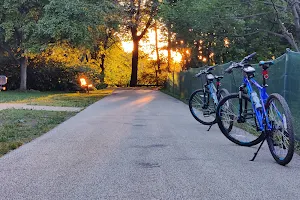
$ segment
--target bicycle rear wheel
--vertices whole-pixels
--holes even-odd
[[[215,107],[216,107],[213,100],[208,92],[204,92],[204,91],[205,90],[201,89],[193,92],[189,100],[189,108],[191,113],[195,119],[199,122],[204,125],[211,125],[215,123],[216,121],[216,116]]]
[[[271,94],[268,99],[266,104],[266,108],[270,122],[272,125],[272,130],[268,134],[267,140],[270,151],[275,161],[281,165],[285,165],[289,163],[293,157],[294,151],[294,133],[292,121],[292,116],[290,110],[286,101],[281,95],[277,94]]]
[[[252,146],[257,144],[263,140],[264,136],[263,132],[257,132],[257,126],[256,117],[253,111],[252,105],[250,100],[248,96],[242,94],[242,120],[238,122],[239,116],[239,110],[240,106],[239,99],[239,93],[234,93],[236,94],[231,94],[225,97],[220,101],[216,111],[217,121],[219,127],[221,131],[228,139],[236,144],[243,146]]]
[[[223,98],[229,95],[230,94],[227,89],[223,88],[221,90],[220,88],[218,95],[218,99],[219,101]]]

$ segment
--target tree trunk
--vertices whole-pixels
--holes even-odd
[[[133,45],[132,62],[132,70],[130,83],[130,87],[136,87],[137,85],[137,79],[138,65],[138,61],[139,45],[139,40],[137,39],[133,39]]]
[[[157,59],[157,67],[159,71],[160,69],[160,64],[161,66],[159,51],[158,42],[159,44],[158,38],[158,34],[157,23],[155,23],[155,44]]]
[[[200,45],[199,41],[196,41],[196,43],[191,49],[191,62],[190,62],[188,67],[187,65],[187,68],[191,67],[195,67],[193,68],[199,67],[199,57],[198,59],[199,53],[199,49]]]
[[[26,57],[22,57],[20,60],[20,66],[21,70],[20,79],[21,79],[20,84],[20,88],[18,88],[22,91],[28,90],[27,89],[27,57],[25,56]]]
[[[158,45],[159,41],[158,40],[158,34],[157,23],[155,23],[155,44],[156,48],[157,62],[156,78],[156,84],[158,87],[158,75],[160,72],[160,67],[161,63],[160,58]]]
[[[110,39],[112,35],[112,31],[108,28],[106,30],[106,34],[103,46],[105,52],[101,54],[101,62],[100,67],[102,71],[101,70],[100,77],[100,82],[103,84],[105,84],[105,64],[106,52],[109,47],[108,42],[109,44],[109,39]]]
[[[171,70],[171,58],[172,60],[171,51],[171,33],[169,27],[167,27],[168,31],[168,45],[167,49],[168,53],[168,59],[167,63],[168,61],[167,68],[168,72],[172,71]]]
[[[104,54],[102,54],[101,57],[101,62],[100,66],[101,70],[100,77],[100,83],[103,84],[105,83],[105,59],[106,55]]]
[[[158,69],[157,71],[155,66],[155,70],[156,82],[156,86],[160,85],[159,84],[158,79]]]

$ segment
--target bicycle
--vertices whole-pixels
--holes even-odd
[[[269,77],[268,72],[268,68],[275,63],[272,61],[262,61],[258,64],[262,69],[262,74],[263,82],[262,86],[255,81],[255,69],[248,63],[256,54],[256,52],[244,58],[240,63],[234,63],[224,71],[227,73],[232,73],[233,69],[242,69],[243,75],[243,83],[239,88],[239,92],[224,97],[219,103],[217,110],[217,122],[220,129],[225,136],[231,141],[239,145],[246,146],[252,146],[262,142],[251,160],[253,162],[266,139],[270,150],[270,151],[275,161],[281,165],[286,165],[291,161],[294,151],[294,135],[291,112],[286,101],[280,94],[274,93],[270,95],[267,94],[266,89],[268,86],[266,82]],[[253,84],[259,91],[259,97],[252,87]],[[252,128],[248,129],[247,124]]]
[[[197,121],[205,125],[209,125],[211,126],[216,123],[216,108],[219,101],[222,98],[229,94],[229,92],[225,89],[224,88],[220,89],[221,83],[220,85],[220,80],[224,77],[222,76],[214,76],[210,71],[214,70],[215,66],[211,66],[206,69],[202,70],[194,76],[196,77],[200,77],[203,75],[205,75],[206,82],[203,87],[203,89],[200,89],[193,92],[190,97],[189,102],[189,108],[192,115]],[[216,87],[214,84],[214,80],[216,80]],[[207,130],[209,131],[211,127]]]

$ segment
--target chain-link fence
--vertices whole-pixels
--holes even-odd
[[[288,50],[285,54],[274,60],[274,64],[269,69],[269,78],[267,81],[268,86],[267,90],[269,94],[274,93],[279,93],[286,99],[288,103],[294,119],[294,128],[296,131],[296,136],[299,141],[300,139],[300,53]],[[169,74],[168,79],[166,85],[166,89],[171,93],[184,99],[188,99],[194,90],[202,88],[203,84],[203,80],[198,78],[194,78],[195,74],[199,72],[200,68],[193,68],[189,70],[182,72]],[[222,87],[226,88],[230,92],[237,92],[239,87],[242,83],[242,77],[241,70],[234,70],[232,74],[224,74],[224,70],[229,67],[231,63],[227,63],[225,64],[216,66],[215,71],[214,69],[213,74],[218,75],[224,75],[224,79],[221,80]],[[263,83],[262,82],[261,68],[256,64],[252,66],[256,69],[256,79],[259,83]]]

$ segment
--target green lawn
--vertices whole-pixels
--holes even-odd
[[[59,124],[68,119],[76,114],[76,112],[68,112],[46,111],[24,110],[9,109],[0,111],[0,156],[38,137],[52,129]],[[9,91],[0,93],[0,103],[10,102],[13,103],[25,103],[35,105],[60,106],[75,107],[86,107],[95,102],[112,93],[114,89],[105,89],[103,90],[93,91],[88,94],[86,93],[72,93],[50,92],[21,92]]]
[[[88,94],[89,93],[72,93],[50,92],[12,92],[14,91],[8,92],[0,92],[0,103],[6,102],[17,103],[25,103],[33,105],[57,106],[76,107],[86,107],[95,102],[112,93],[114,89],[104,89],[102,90],[92,91]]]
[[[21,102],[26,103],[33,105],[57,106],[74,107],[86,107],[92,104],[106,96],[112,93],[114,91],[111,89],[105,89],[103,90],[92,91],[89,93],[74,93],[56,94],[40,97],[38,98],[21,101]]]
[[[43,97],[51,95],[61,93],[59,92],[35,92],[27,91],[29,92],[11,91],[3,91],[1,92],[0,93],[0,103],[12,102],[26,100]]]
[[[37,111],[29,110],[19,110],[12,109],[8,110],[4,110],[0,111],[0,157],[11,150],[15,149],[24,144],[38,137],[52,129],[59,124],[68,119],[76,114],[76,112]]]

